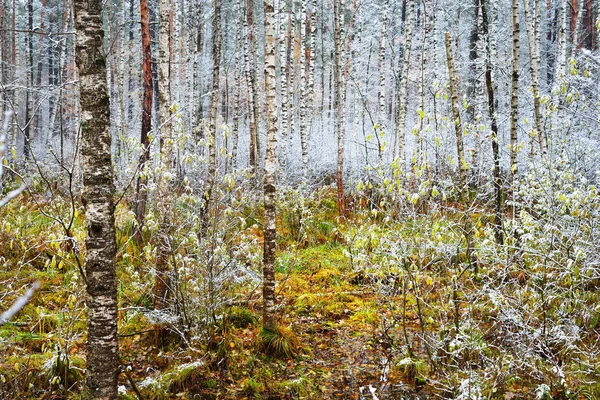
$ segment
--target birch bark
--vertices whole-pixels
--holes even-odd
[[[277,145],[277,116],[276,93],[276,72],[274,15],[273,0],[264,0],[264,12],[265,42],[264,46],[265,58],[265,83],[267,100],[266,104],[267,132],[266,154],[264,168],[264,245],[263,288],[263,329],[270,331],[276,331],[275,304],[275,282],[274,269],[276,242],[276,214],[275,197],[276,193],[275,180],[277,169],[276,149]]]
[[[84,187],[83,198],[85,209],[87,234],[86,241],[86,281],[88,316],[87,362],[86,382],[90,397],[96,399],[117,399],[117,378],[119,371],[117,327],[117,301],[115,257],[116,253],[116,245],[114,221],[114,196],[115,192],[111,154],[110,109],[106,72],[102,15],[102,2],[98,0],[74,0],[74,7],[77,37],[76,42],[76,63],[79,73],[81,116],[83,180]]]
[[[410,56],[412,43],[414,20],[415,0],[408,0],[408,8],[407,21],[405,35],[405,45],[401,77],[398,94],[397,122],[396,129],[396,135],[397,147],[395,150],[395,155],[399,160],[398,164],[403,170],[405,166],[405,149],[406,139],[405,135],[406,125],[406,115],[408,99],[407,100],[408,78],[410,63]]]

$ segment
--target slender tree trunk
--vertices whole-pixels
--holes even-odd
[[[450,82],[449,86],[456,141],[459,171],[460,198],[464,208],[465,218],[464,234],[466,242],[466,255],[469,263],[473,264],[472,249],[472,230],[473,232],[470,213],[469,192],[467,178],[468,165],[465,156],[463,141],[463,129],[460,116],[458,94],[458,77],[454,68],[452,53],[452,43],[450,33],[446,31],[445,36],[446,55]]]
[[[253,15],[253,0],[247,0],[246,11],[246,26],[247,36],[246,47],[244,52],[245,66],[245,72],[248,91],[249,109],[250,148],[249,151],[249,161],[251,170],[254,171],[257,166],[258,154],[257,148],[258,132],[258,109],[256,85],[255,64],[256,59],[253,55],[254,39],[253,34],[254,30]]]
[[[286,139],[283,144],[285,163],[289,162],[291,149],[291,141],[294,135],[295,127],[295,85],[296,81],[295,64],[295,50],[296,42],[295,38],[296,26],[295,4],[293,0],[289,0],[288,7],[288,19],[289,23],[288,36],[287,63],[288,78],[287,89],[288,87],[287,102],[287,125],[285,135]]]
[[[384,136],[386,128],[385,126],[386,116],[386,95],[385,84],[386,78],[385,74],[386,58],[387,29],[388,21],[388,6],[389,0],[384,0],[380,6],[381,22],[381,26],[379,42],[379,55],[378,59],[379,77],[379,90],[378,99],[379,103],[378,118],[378,137],[381,138]],[[381,162],[382,152],[379,148],[380,163]]]
[[[583,4],[585,0],[579,0],[574,2],[577,6],[577,12],[575,16],[575,22],[572,26],[572,40],[569,57],[574,57],[576,50],[581,47],[581,38],[580,34],[581,28],[583,21],[583,16],[585,8],[585,4]]]
[[[408,9],[407,22],[405,36],[405,44],[401,78],[398,94],[397,122],[396,129],[396,135],[397,147],[395,150],[396,156],[399,160],[398,164],[402,170],[405,166],[405,145],[406,115],[408,99],[407,97],[408,81],[408,77],[411,57],[410,57],[412,42],[414,22],[414,18],[415,0],[408,0]]]
[[[31,124],[30,122],[32,110],[32,100],[30,94],[30,89],[34,82],[33,35],[34,34],[29,34],[27,38],[28,60],[26,64],[28,69],[27,78],[28,76],[28,89],[26,89],[26,96],[25,100],[26,104],[25,109],[25,114],[24,143],[24,159],[26,163],[29,160],[32,149],[31,132]],[[28,0],[27,4],[28,20],[28,28],[31,32],[33,29],[33,0]]]
[[[529,49],[530,61],[530,72],[532,81],[532,85],[534,105],[534,112],[540,151],[543,156],[547,154],[546,134],[542,116],[540,97],[540,73],[539,69],[540,51],[540,13],[539,0],[532,0],[535,4],[533,16],[529,6],[529,0],[523,0],[525,18]]]
[[[150,30],[150,25],[148,9],[148,0],[140,0],[141,25],[142,47],[143,58],[142,63],[143,87],[142,114],[142,120],[140,140],[142,147],[142,151],[139,162],[139,175],[137,181],[136,191],[137,195],[136,218],[138,229],[136,236],[139,243],[141,243],[143,226],[147,200],[147,179],[146,165],[150,157],[150,145],[149,134],[152,128],[152,108],[153,90],[151,45]]]
[[[43,76],[44,56],[43,50],[44,38],[47,35],[39,35],[38,46],[38,54],[35,86],[37,93],[34,97],[34,105],[41,103],[41,98],[40,94]],[[41,106],[34,116],[32,123],[32,130],[36,133],[41,132],[40,125],[40,114],[42,110]],[[40,30],[45,32],[45,20],[46,0],[41,0]],[[47,129],[45,134],[48,135]],[[33,59],[32,64],[33,66]]]
[[[334,52],[335,56],[334,71],[336,98],[337,107],[336,114],[337,119],[336,123],[337,143],[337,203],[340,216],[346,216],[345,203],[345,199],[343,179],[344,153],[344,136],[345,132],[344,121],[344,75],[343,70],[344,50],[343,35],[344,37],[345,11],[345,0],[334,0]]]
[[[567,29],[568,17],[567,0],[561,0],[559,14],[560,25],[558,29],[557,48],[557,59],[555,77],[555,84],[560,85],[562,80],[566,79],[567,73],[567,55],[568,51],[567,42]]]
[[[77,33],[76,62],[79,74],[81,113],[83,182],[84,186],[83,201],[85,208],[87,231],[86,244],[86,279],[88,318],[87,363],[86,381],[90,397],[96,399],[117,399],[117,377],[119,373],[117,327],[116,248],[114,221],[114,197],[115,191],[111,155],[110,110],[103,42],[102,2],[98,0],[74,0],[74,6]]]
[[[487,101],[488,109],[488,115],[491,121],[492,141],[492,148],[494,167],[493,173],[494,177],[495,203],[495,235],[496,241],[499,245],[503,245],[502,216],[502,194],[501,187],[500,164],[499,139],[498,135],[497,112],[495,106],[494,87],[492,79],[492,62],[490,54],[488,18],[488,14],[487,10],[488,4],[488,0],[481,0],[482,31],[486,45],[485,81],[488,97]]]
[[[238,8],[237,12],[236,45],[235,68],[234,76],[237,83],[235,86],[235,95],[233,117],[232,140],[233,141],[232,148],[232,173],[235,174],[237,169],[238,139],[239,141],[239,118],[240,110],[241,84],[241,76],[239,67],[244,46],[243,43],[243,20],[244,16],[242,0],[238,0],[237,3]]]
[[[308,30],[309,30],[306,9],[308,0],[302,0],[300,26],[300,46],[301,50],[300,63],[301,70],[300,75],[300,130],[301,156],[303,177],[306,179],[308,175],[308,144],[307,121],[307,101],[308,103],[307,81],[309,53],[309,48],[306,43]]]
[[[511,198],[513,202],[512,211],[513,218],[515,218],[516,210],[514,204],[518,173],[518,121],[519,101],[518,97],[519,69],[520,37],[520,32],[518,8],[518,0],[512,0],[512,12],[511,16],[512,24],[512,59],[511,92],[510,136],[510,162],[511,184]]]
[[[276,214],[275,197],[276,193],[275,180],[277,169],[276,149],[277,145],[277,116],[276,93],[276,72],[274,15],[273,0],[264,0],[264,8],[265,18],[264,22],[265,32],[265,42],[264,46],[265,60],[265,81],[267,101],[267,134],[266,153],[264,169],[264,255],[263,278],[263,329],[270,331],[276,331],[275,302],[275,283],[274,268],[276,244]]]
[[[216,179],[216,166],[217,142],[216,121],[219,102],[220,78],[221,50],[222,37],[221,26],[221,0],[214,0],[212,56],[213,54],[213,78],[211,96],[211,102],[209,118],[208,141],[209,160],[208,161],[208,173],[204,198],[204,203],[202,212],[201,231],[201,238],[205,237],[208,229],[213,187]]]
[[[280,26],[279,33],[279,48],[281,88],[281,120],[280,125],[282,148],[279,159],[281,171],[285,174],[287,167],[287,137],[289,120],[288,117],[288,95],[289,65],[289,49],[291,45],[290,15],[287,11],[289,4],[286,0],[280,0],[281,3],[285,3],[286,7],[280,3],[279,11],[280,18],[279,22]]]
[[[159,0],[159,47],[158,51],[159,83],[159,94],[160,148],[161,168],[159,173],[158,194],[159,215],[158,240],[154,294],[154,306],[158,311],[169,307],[171,281],[169,276],[168,261],[170,253],[171,196],[169,175],[171,168],[172,146],[172,127],[170,107],[171,99],[171,55],[172,51],[171,18],[170,12],[172,5],[170,0]]]

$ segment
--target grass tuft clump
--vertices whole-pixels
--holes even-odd
[[[289,327],[279,327],[274,331],[268,330],[263,328],[260,332],[258,346],[260,351],[270,356],[278,358],[292,358],[298,354],[300,347],[300,342],[296,334]]]

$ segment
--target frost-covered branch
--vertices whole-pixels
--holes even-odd
[[[2,178],[4,171],[4,156],[6,152],[6,133],[8,129],[9,122],[12,115],[12,111],[6,111],[5,117],[0,134],[0,179]],[[6,205],[10,201],[18,196],[22,192],[23,192],[26,186],[23,184],[18,188],[9,192],[7,195],[0,199],[0,208]],[[0,183],[0,190],[2,187]]]
[[[41,285],[39,281],[36,281],[31,288],[27,290],[25,294],[18,299],[11,307],[0,316],[0,326],[6,323],[13,317],[23,308],[27,305],[36,292],[40,289]]]
[[[596,64],[600,66],[600,59],[595,56],[590,50],[583,48],[582,47],[581,52],[582,54],[590,60]]]

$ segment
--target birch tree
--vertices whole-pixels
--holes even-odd
[[[336,99],[337,104],[336,117],[337,157],[337,170],[336,174],[337,182],[337,202],[339,214],[345,216],[345,201],[343,177],[344,159],[344,86],[343,60],[345,59],[344,52],[344,45],[343,41],[345,17],[345,0],[334,0],[334,72]]]
[[[405,135],[406,127],[406,118],[408,98],[407,94],[408,84],[408,77],[411,57],[410,59],[413,34],[414,20],[415,0],[408,0],[408,6],[407,23],[405,33],[403,61],[397,100],[398,106],[397,111],[395,139],[397,143],[395,150],[395,155],[399,160],[399,165],[403,170],[404,166],[406,137]]]
[[[519,101],[519,70],[520,36],[520,30],[518,8],[518,0],[512,0],[511,7],[512,41],[512,62],[511,85],[511,94],[510,133],[510,165],[512,200],[514,202],[514,194],[518,173],[518,123]],[[513,206],[513,218],[515,214],[515,210]]]
[[[113,170],[111,154],[110,115],[110,108],[106,74],[102,13],[102,2],[98,0],[74,0],[74,7],[77,35],[76,62],[79,73],[81,116],[83,180],[84,187],[83,200],[85,208],[87,237],[85,241],[86,249],[86,280],[88,316],[87,369],[86,381],[90,397],[96,399],[117,399],[117,378],[119,371],[117,328],[117,294],[115,258],[116,254],[116,245],[114,221],[114,195]]]
[[[264,0],[264,16],[265,40],[264,44],[265,62],[265,70],[266,106],[267,135],[266,152],[264,168],[264,233],[263,278],[263,329],[273,332],[277,330],[275,314],[275,278],[274,271],[276,240],[276,212],[275,197],[276,193],[275,180],[277,165],[276,149],[277,145],[277,116],[276,93],[276,53],[273,0]]]
[[[523,0],[525,19],[525,23],[527,32],[530,61],[529,65],[530,69],[534,106],[534,112],[536,127],[536,135],[538,138],[541,155],[547,154],[546,133],[542,115],[540,96],[540,24],[541,17],[540,4],[540,0],[533,0],[535,9],[531,10],[529,0]]]
[[[379,56],[378,60],[379,68],[379,92],[378,99],[379,103],[378,124],[380,138],[385,131],[386,101],[385,78],[386,53],[388,4],[389,0],[384,0],[380,6],[381,20],[381,28],[379,42]]]
[[[488,116],[491,122],[491,135],[493,159],[493,175],[495,195],[495,235],[496,241],[499,245],[503,245],[502,216],[502,194],[500,170],[500,157],[497,116],[494,87],[492,79],[492,62],[491,58],[488,19],[488,0],[481,0],[480,4],[481,12],[481,23],[483,36],[482,40],[485,40],[485,52],[486,56],[485,63],[485,82],[487,93]]]
[[[171,221],[170,186],[170,177],[172,145],[172,127],[170,107],[171,99],[171,65],[170,60],[171,56],[170,9],[172,5],[170,0],[159,0],[159,83],[160,137],[160,158],[161,166],[159,174],[158,191],[158,202],[161,207],[158,234],[158,242],[154,297],[154,303],[155,309],[164,309],[168,307],[168,302],[170,282],[168,271],[169,243],[169,229]]]
[[[472,254],[473,247],[472,246],[473,241],[472,236],[472,226],[469,208],[469,192],[467,178],[468,165],[465,156],[463,137],[463,128],[460,116],[458,94],[458,78],[454,67],[454,63],[452,53],[452,40],[449,32],[445,32],[445,42],[448,72],[450,81],[449,87],[453,122],[456,140],[456,145],[458,161],[459,179],[459,190],[461,203],[465,209],[465,214],[464,235],[466,242],[466,251],[467,259],[471,264],[473,259]]]
[[[213,55],[213,76],[208,125],[208,136],[207,134],[209,156],[208,161],[208,167],[206,184],[204,192],[204,201],[202,213],[201,232],[201,237],[205,237],[208,227],[209,216],[212,197],[212,192],[216,177],[217,134],[216,123],[218,109],[220,86],[221,42],[222,44],[221,19],[221,0],[214,0],[212,57]]]

